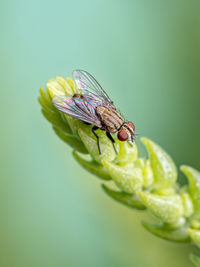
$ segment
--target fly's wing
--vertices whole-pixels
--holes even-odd
[[[103,105],[107,107],[109,107],[113,106],[113,103],[106,93],[102,88],[100,85],[92,75],[85,71],[81,70],[74,70],[73,73],[73,77],[77,87],[82,95],[86,96],[87,98],[91,98],[98,102],[98,105]]]
[[[82,99],[75,98],[64,96],[55,96],[53,99],[53,103],[56,108],[60,111],[70,116],[82,121],[96,126],[100,128],[101,127],[101,123],[96,115],[95,110],[95,104],[94,104],[90,101],[89,101]]]

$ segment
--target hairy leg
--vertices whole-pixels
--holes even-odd
[[[115,141],[110,133],[111,132],[106,132],[107,137],[109,138],[112,143],[115,153],[118,154],[116,149],[115,144],[114,146]]]
[[[94,134],[97,139],[97,144],[99,152],[100,156],[101,155],[101,151],[99,141],[99,137],[96,133],[95,131],[100,128],[96,127],[98,126],[93,126],[92,129],[93,134]]]

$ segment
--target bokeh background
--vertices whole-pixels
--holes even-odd
[[[0,0],[0,71],[1,75],[0,82],[1,145],[0,210],[0,267],[7,267],[83,267],[127,267],[131,266],[138,267],[188,267],[193,266],[187,258],[192,247],[188,245],[178,245],[156,238],[142,228],[140,221],[147,218],[141,213],[130,210],[113,201],[104,194],[100,187],[101,182],[81,168],[72,158],[71,149],[59,140],[52,130],[49,123],[42,117],[37,99],[39,87],[44,87],[49,78],[58,76],[69,77],[73,69],[80,68],[87,70],[95,76],[115,102],[125,116],[135,122],[137,131],[142,136],[147,136],[165,148],[175,161],[176,165],[188,164],[200,170],[199,150],[200,122],[200,87],[200,2],[196,0],[175,0],[171,1],[149,0],[132,0],[128,1],[114,0],[87,0],[27,1],[23,0],[13,1]],[[180,173],[180,182],[184,179]]]

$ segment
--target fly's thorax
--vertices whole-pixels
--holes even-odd
[[[100,105],[96,107],[96,112],[99,117],[101,117],[105,111],[107,109],[103,106],[100,106]]]
[[[131,122],[127,122],[123,123],[123,124],[119,130],[118,135],[118,139],[122,141],[126,141],[131,139],[132,135],[134,134],[135,128],[134,124]]]
[[[109,132],[114,133],[118,131],[124,122],[124,120],[122,116],[118,113],[114,107],[106,108],[108,107],[101,106],[97,106],[96,111],[96,113],[101,121],[102,125],[103,125],[103,129]]]

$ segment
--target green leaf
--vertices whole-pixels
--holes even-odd
[[[84,159],[83,156],[79,156],[79,154],[75,151],[73,151],[73,155],[76,160],[77,160],[80,165],[91,173],[94,174],[104,180],[111,180],[111,178],[108,173],[103,166],[99,164],[94,161],[89,161]]]
[[[139,197],[143,203],[152,213],[153,214],[162,221],[167,223],[170,224],[178,224],[184,212],[181,198],[179,195],[167,196],[162,196],[145,192],[139,191],[138,194]]]
[[[194,204],[195,214],[193,215],[197,218],[200,218],[200,172],[193,168],[188,166],[182,165],[180,169],[187,177],[189,182],[189,188],[188,186],[189,192],[190,194]]]
[[[45,102],[51,104],[52,104],[51,98],[50,97],[48,93],[42,88],[40,88],[40,93],[41,97],[44,101]]]
[[[180,227],[176,229],[169,228],[165,226],[165,224],[160,225],[156,225],[150,224],[146,222],[142,222],[142,224],[145,228],[146,229],[153,234],[163,239],[172,241],[176,242],[185,243],[190,241],[190,239],[186,231],[186,227],[184,226]]]
[[[200,256],[192,253],[191,255],[190,253],[190,260],[196,265],[194,266],[200,267]]]
[[[102,187],[105,192],[112,198],[117,201],[131,208],[139,210],[144,210],[145,208],[145,207],[138,198],[137,195],[129,194],[122,191],[116,191],[111,189],[104,184],[103,183]]]
[[[169,155],[159,146],[153,142],[146,138],[142,138],[141,140],[144,144],[148,150],[151,163],[151,166],[154,174],[155,184],[154,182],[154,187],[158,189],[168,188],[174,185],[177,179],[177,170],[175,165],[173,161]]]
[[[71,133],[71,130],[66,122],[65,123],[59,113],[55,112],[50,112],[43,109],[42,108],[42,113],[47,120],[54,126],[57,128],[58,128],[62,131],[66,133]]]
[[[142,170],[140,168],[136,168],[132,165],[134,164],[127,165],[122,167],[108,161],[104,160],[102,160],[102,163],[103,165],[110,175],[115,182],[117,186],[125,192],[128,193],[133,193],[137,190],[141,188],[143,184]]]
[[[37,98],[39,99],[38,100],[40,104],[45,111],[52,112],[52,110],[53,112],[52,107],[49,102],[46,102],[41,96]]]
[[[65,142],[73,148],[82,153],[88,153],[88,152],[83,143],[76,137],[72,135],[62,131],[59,129],[55,127],[53,127],[54,130],[59,137]]]

